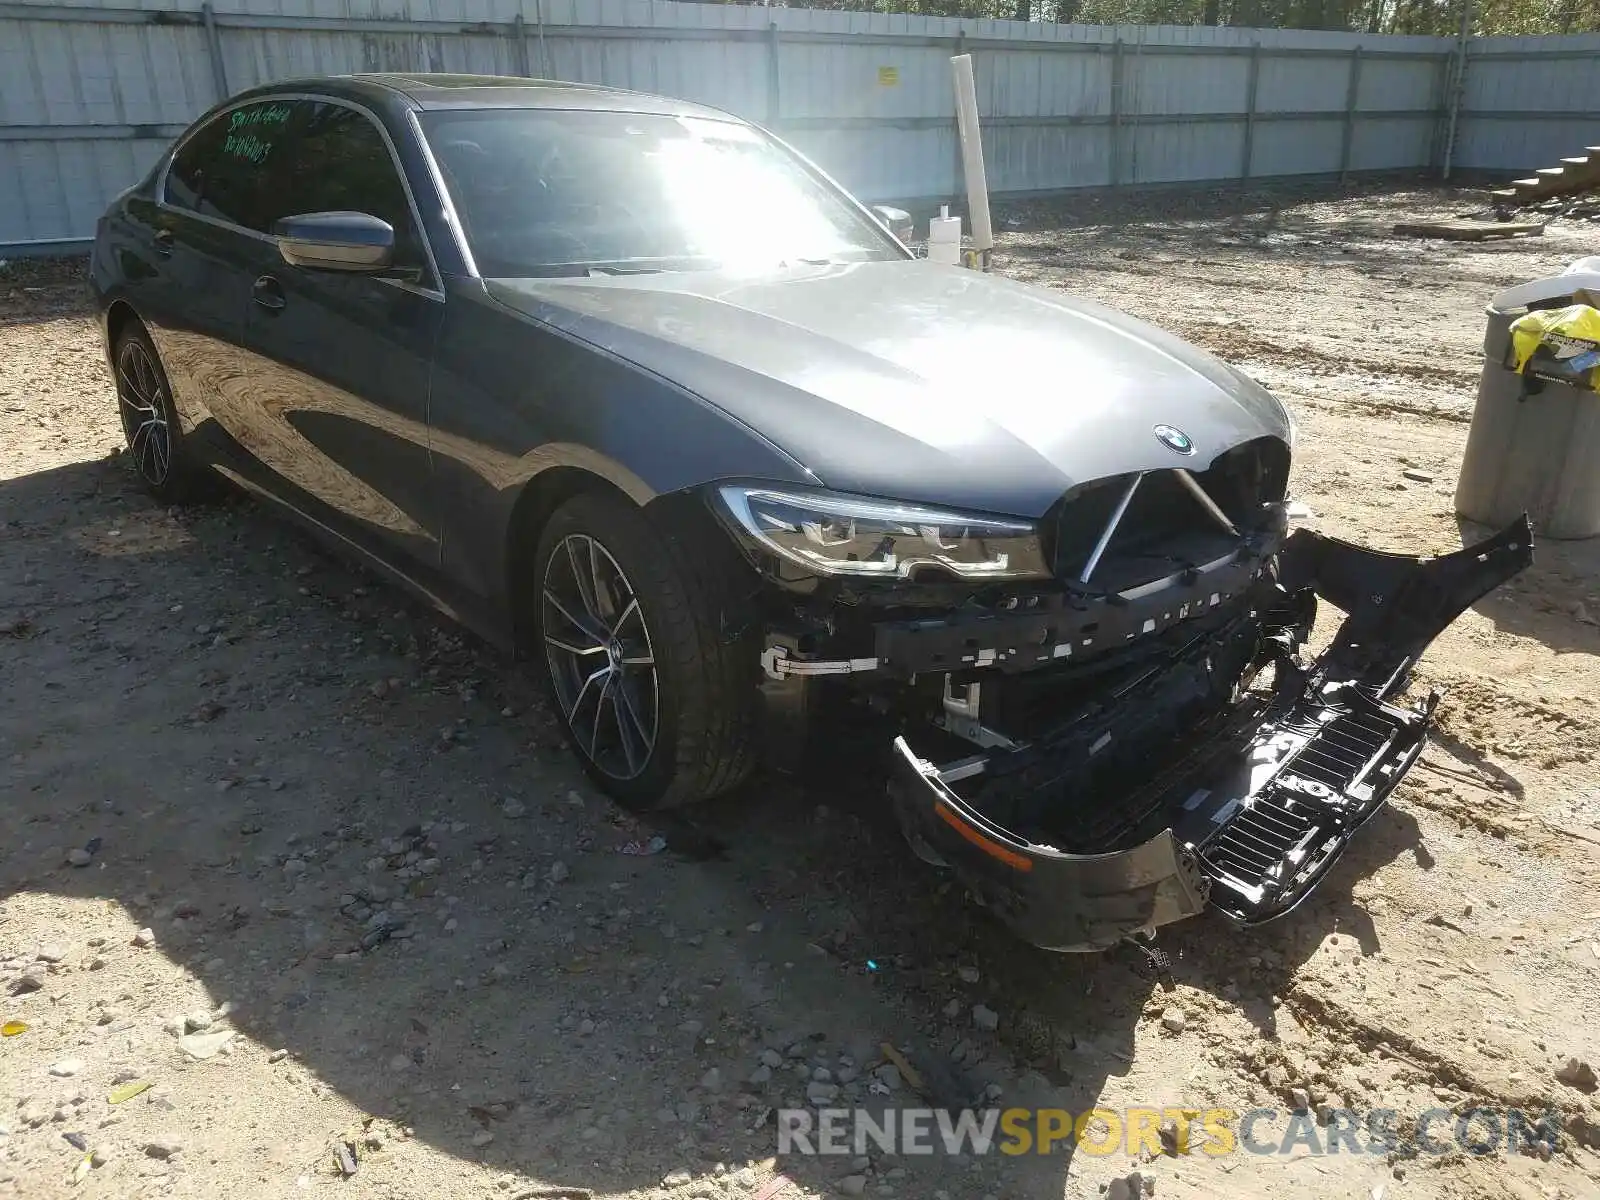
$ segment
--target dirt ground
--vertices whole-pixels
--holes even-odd
[[[21,264],[0,277],[0,736],[0,1019],[27,1027],[0,1040],[0,1196],[441,1197],[882,1195],[934,1200],[1129,1195],[1128,1172],[1148,1174],[1158,1197],[1576,1197],[1600,1195],[1600,1093],[1567,1060],[1600,1061],[1600,542],[1541,545],[1535,567],[1466,615],[1432,647],[1419,682],[1448,688],[1437,735],[1418,768],[1309,904],[1250,936],[1205,918],[1163,932],[1171,988],[1152,978],[1139,951],[1056,958],[1015,943],[908,853],[870,789],[761,779],[738,796],[659,828],[642,826],[600,798],[568,761],[525,673],[243,499],[185,512],[153,506],[117,455],[120,433],[79,264]],[[1301,444],[1292,487],[1318,529],[1404,551],[1445,552],[1462,542],[1450,500],[1474,395],[1484,303],[1495,290],[1600,251],[1596,225],[1557,222],[1538,240],[1464,245],[1393,238],[1394,220],[1473,207],[1467,193],[1370,189],[1168,193],[1003,211],[999,271],[1114,303],[1214,350],[1276,390],[1298,414]],[[837,1104],[926,1105],[884,1060],[883,1042],[899,1048],[934,1104],[1012,1106],[1276,1109],[1253,1126],[1255,1153],[891,1156],[779,1158],[768,1109],[839,1089]],[[1452,1139],[1456,1117],[1475,1108],[1556,1116],[1555,1147],[1464,1152]],[[1403,1140],[1390,1152],[1356,1153],[1289,1108],[1304,1102],[1397,1112]],[[1404,1140],[1414,1118],[1432,1110],[1432,1145]],[[624,853],[661,832],[666,853]]]

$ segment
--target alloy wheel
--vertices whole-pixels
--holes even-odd
[[[650,761],[659,732],[659,690],[652,645],[639,599],[624,572],[604,546],[587,534],[573,533],[561,538],[547,558],[542,585],[542,634],[554,689],[574,738],[597,769],[617,781],[639,777]]]
[[[138,471],[147,482],[158,487],[166,482],[171,468],[171,438],[168,424],[166,396],[161,376],[145,347],[137,339],[123,343],[116,362],[117,387],[120,413],[128,445]]]

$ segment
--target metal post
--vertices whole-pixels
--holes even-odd
[[[1260,69],[1261,43],[1253,42],[1250,49],[1248,68],[1245,122],[1240,177],[1247,180],[1251,177],[1253,165],[1253,151]]]
[[[543,0],[535,0],[535,17],[539,49],[541,77],[549,79],[554,77],[545,36],[545,24],[543,4]]]
[[[954,122],[953,158],[951,164],[953,186],[951,190],[950,201],[952,205],[960,205],[963,200],[962,194],[964,163],[961,144],[959,115]],[[964,29],[958,29],[955,41],[955,57],[966,53]]]
[[[980,269],[987,269],[989,252],[994,246],[972,59],[970,54],[962,54],[951,58],[959,138],[963,163],[963,177],[967,188],[968,208],[974,245],[979,257]]]
[[[1359,45],[1353,49],[1350,61],[1342,136],[1340,167],[1340,179],[1341,185],[1347,181],[1351,163],[1354,133],[1361,81],[1363,48]]]
[[[1460,110],[1464,97],[1473,5],[1473,0],[1461,0],[1461,20],[1449,96],[1447,126],[1442,165],[1441,178],[1447,181],[1450,177],[1456,144]]]
[[[1123,98],[1122,111],[1132,115],[1131,127],[1133,131],[1125,138],[1127,145],[1125,177],[1128,183],[1136,185],[1140,182],[1138,158],[1139,140],[1139,127],[1142,109],[1140,104],[1143,74],[1142,64],[1145,28],[1141,25],[1134,46],[1132,61],[1124,63]]]
[[[776,22],[769,22],[767,45],[767,105],[766,120],[769,125],[774,125],[779,121],[781,112],[780,77],[780,32]]]
[[[209,0],[201,5],[202,18],[207,38],[208,51],[215,89],[219,101],[227,98],[230,94],[227,82],[225,65],[222,53],[219,29],[217,25],[213,5]]]
[[[1108,183],[1113,189],[1120,185],[1121,127],[1122,120],[1124,59],[1123,42],[1119,36],[1113,43],[1110,91],[1110,130],[1108,152]]]
[[[530,66],[527,38],[526,24],[523,16],[519,10],[513,21],[513,30],[514,52],[520,76],[528,77],[532,74]]]

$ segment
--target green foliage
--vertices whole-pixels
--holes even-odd
[[[1453,35],[1459,32],[1462,0],[806,0],[805,7],[860,11],[901,12],[954,17],[1012,19],[1097,24],[1168,24],[1340,30],[1375,33]],[[1473,33],[1481,36],[1585,33],[1600,31],[1600,0],[1473,0]]]

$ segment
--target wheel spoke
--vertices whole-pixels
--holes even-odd
[[[601,618],[597,597],[593,589],[593,575],[580,564],[575,544],[578,539],[570,536],[565,543],[569,566],[578,595],[588,617],[604,628],[604,623]],[[589,553],[592,558],[592,539],[584,538],[590,545]]]
[[[591,685],[598,679],[607,678],[612,674],[612,668],[607,664],[586,677],[575,696],[568,714],[569,720],[575,720],[580,706]]]
[[[637,711],[625,677],[618,679],[613,695],[613,706],[617,711],[618,727],[629,763],[633,767],[635,758],[632,748],[635,738],[647,758],[654,746],[650,734],[646,731]],[[633,737],[628,736],[631,729]]]
[[[546,636],[545,640],[547,644],[575,656],[585,656],[605,653],[607,648],[603,645],[592,645],[585,647],[581,647],[559,638]]]
[[[135,384],[124,369],[119,366],[117,373],[122,382],[127,393],[131,394],[131,400],[128,395],[124,395],[123,399],[126,404],[137,411],[153,411],[153,406],[142,388]]]
[[[165,481],[170,461],[170,447],[169,432],[164,422],[158,424],[158,429],[152,433],[151,440],[154,446],[159,472],[158,481]]]
[[[603,624],[607,623],[609,613],[615,611],[615,605],[611,601],[611,593],[601,578],[597,552],[597,543],[592,538],[587,539],[590,574],[590,582],[596,605],[590,611]]]
[[[152,420],[147,420],[137,427],[130,441],[130,448],[133,452],[140,471],[149,479],[148,463],[152,455],[152,447],[155,439],[154,434],[156,423]]]
[[[587,622],[575,617],[550,588],[545,588],[544,595],[546,602],[555,607],[573,628],[595,642],[595,648],[603,650],[607,639],[601,633],[597,633]]]
[[[610,705],[614,722],[616,726],[619,741],[629,772],[635,775],[638,771],[637,758],[633,741],[623,715],[625,701],[618,700],[623,690],[620,685],[610,691]]]
[[[155,374],[153,365],[141,347],[136,355],[139,366],[139,372],[145,383],[144,396],[153,403],[159,389],[159,382]]]
[[[622,613],[611,626],[608,637],[611,641],[619,638],[623,626],[629,619],[639,611],[639,607],[637,597],[630,598]]]
[[[596,700],[595,711],[588,752],[591,759],[595,758],[599,738],[601,717],[606,707],[614,680],[614,675],[608,668],[605,672],[606,679]]]
[[[148,385],[144,377],[142,358],[136,347],[130,346],[124,356],[132,375],[136,393],[143,399],[148,399]]]

